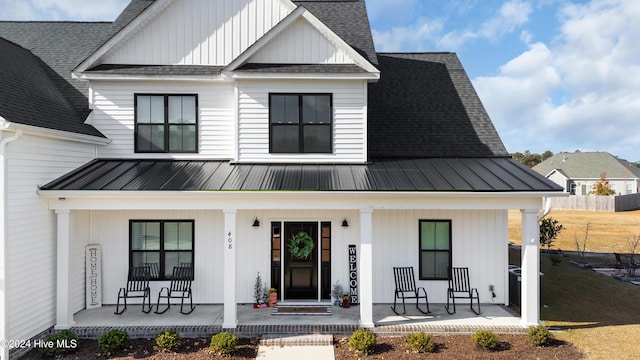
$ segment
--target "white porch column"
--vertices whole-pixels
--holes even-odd
[[[360,264],[359,268],[360,284],[360,326],[364,328],[372,328],[375,326],[373,320],[373,275],[372,277],[373,267],[372,240],[373,236],[372,225],[372,209],[360,209],[360,230],[361,234],[360,243]]]
[[[522,235],[521,266],[522,270],[521,275],[521,324],[526,327],[538,325],[540,320],[540,292],[539,273],[540,269],[539,254],[539,228],[537,215],[538,209],[522,209]]]
[[[222,327],[226,329],[233,329],[237,327],[237,312],[236,289],[236,249],[237,245],[236,236],[236,221],[237,209],[223,209],[224,217],[224,269],[223,273],[224,283],[224,304],[223,323]]]
[[[55,329],[60,330],[68,329],[75,325],[73,318],[73,312],[71,306],[70,281],[71,283],[70,258],[70,210],[56,210],[57,218],[57,274],[56,278],[57,284],[57,293],[56,322]]]

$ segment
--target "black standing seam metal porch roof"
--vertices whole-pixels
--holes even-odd
[[[443,158],[392,160],[382,160],[367,164],[237,164],[226,161],[198,160],[149,160],[97,159],[43,186],[39,190],[78,191],[94,190],[101,191],[347,191],[468,192],[544,192],[563,191],[561,187],[527,168],[513,158]]]

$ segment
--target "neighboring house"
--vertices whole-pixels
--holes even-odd
[[[594,185],[601,180],[601,174],[605,174],[606,179],[616,195],[625,195],[637,193],[640,186],[640,169],[626,161],[618,158],[606,152],[577,152],[573,153],[559,153],[536,165],[533,169],[564,188],[564,190],[572,195],[588,195],[592,190]]]
[[[359,321],[364,328],[373,326],[372,303],[393,303],[393,266],[413,266],[432,303],[446,302],[447,266],[468,266],[482,302],[508,303],[508,209],[521,209],[523,226],[522,325],[539,323],[538,213],[546,197],[562,195],[561,188],[511,158],[485,111],[455,53],[375,53],[364,1],[217,0],[133,0],[114,23],[32,22],[0,22],[0,117],[2,198],[0,339],[27,339],[49,328],[72,328],[75,313],[85,308],[85,245],[100,244],[102,251],[102,303],[113,305],[130,266],[153,262],[161,270],[152,287],[156,294],[176,264],[193,265],[195,303],[224,305],[224,328],[237,327],[237,303],[251,303],[254,278],[259,271],[271,287],[276,287],[281,301],[329,302],[332,283],[348,284],[349,245],[357,246]],[[307,259],[295,259],[288,248],[290,238],[302,230],[311,235],[314,249]],[[495,300],[487,289],[494,285]]]

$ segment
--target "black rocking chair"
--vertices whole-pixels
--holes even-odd
[[[157,307],[155,313],[157,314],[161,314],[167,311],[171,307],[170,298],[181,298],[181,304],[180,313],[186,315],[190,314],[196,308],[193,304],[192,291],[191,287],[193,275],[193,268],[190,266],[180,266],[178,267],[174,267],[170,284],[170,286],[161,288],[158,296]],[[162,298],[167,298],[167,306],[164,310],[160,311],[160,302]],[[185,299],[190,299],[190,308],[188,312],[184,312],[183,308]],[[166,295],[162,293],[166,291]]]
[[[121,315],[127,308],[127,298],[143,298],[142,307],[142,311],[145,313],[149,313],[152,308],[151,303],[149,282],[150,276],[150,267],[146,266],[139,267],[131,267],[128,274],[126,287],[120,288],[118,295],[117,305],[115,314]],[[119,308],[121,298],[124,302],[124,307],[120,312]]]
[[[469,268],[461,268],[453,267],[449,269],[449,286],[447,292],[447,300],[446,309],[449,314],[455,314],[456,310],[456,306],[455,299],[469,299],[470,303],[470,308],[476,315],[480,315],[480,309],[479,296],[477,288],[471,288],[469,278]],[[473,300],[475,299],[477,303],[477,312],[473,306]],[[450,311],[450,301],[452,299],[453,311]]]
[[[406,313],[405,299],[416,299],[416,307],[422,314],[430,314],[428,299],[426,291],[423,287],[416,287],[413,267],[394,267],[395,290],[394,295],[394,303],[392,310],[399,315],[396,309],[396,299],[402,299],[403,305],[403,314]],[[419,308],[419,299],[424,297],[427,310],[426,312]],[[423,295],[419,295],[421,290]]]

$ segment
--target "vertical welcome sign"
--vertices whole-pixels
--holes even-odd
[[[358,293],[357,267],[356,245],[349,245],[348,253],[349,259],[349,286],[350,288],[349,293],[350,299],[350,303],[355,305],[359,304]]]
[[[97,308],[102,306],[101,256],[101,245],[88,245],[85,248],[86,269],[85,267],[86,281],[86,308],[89,309]]]

